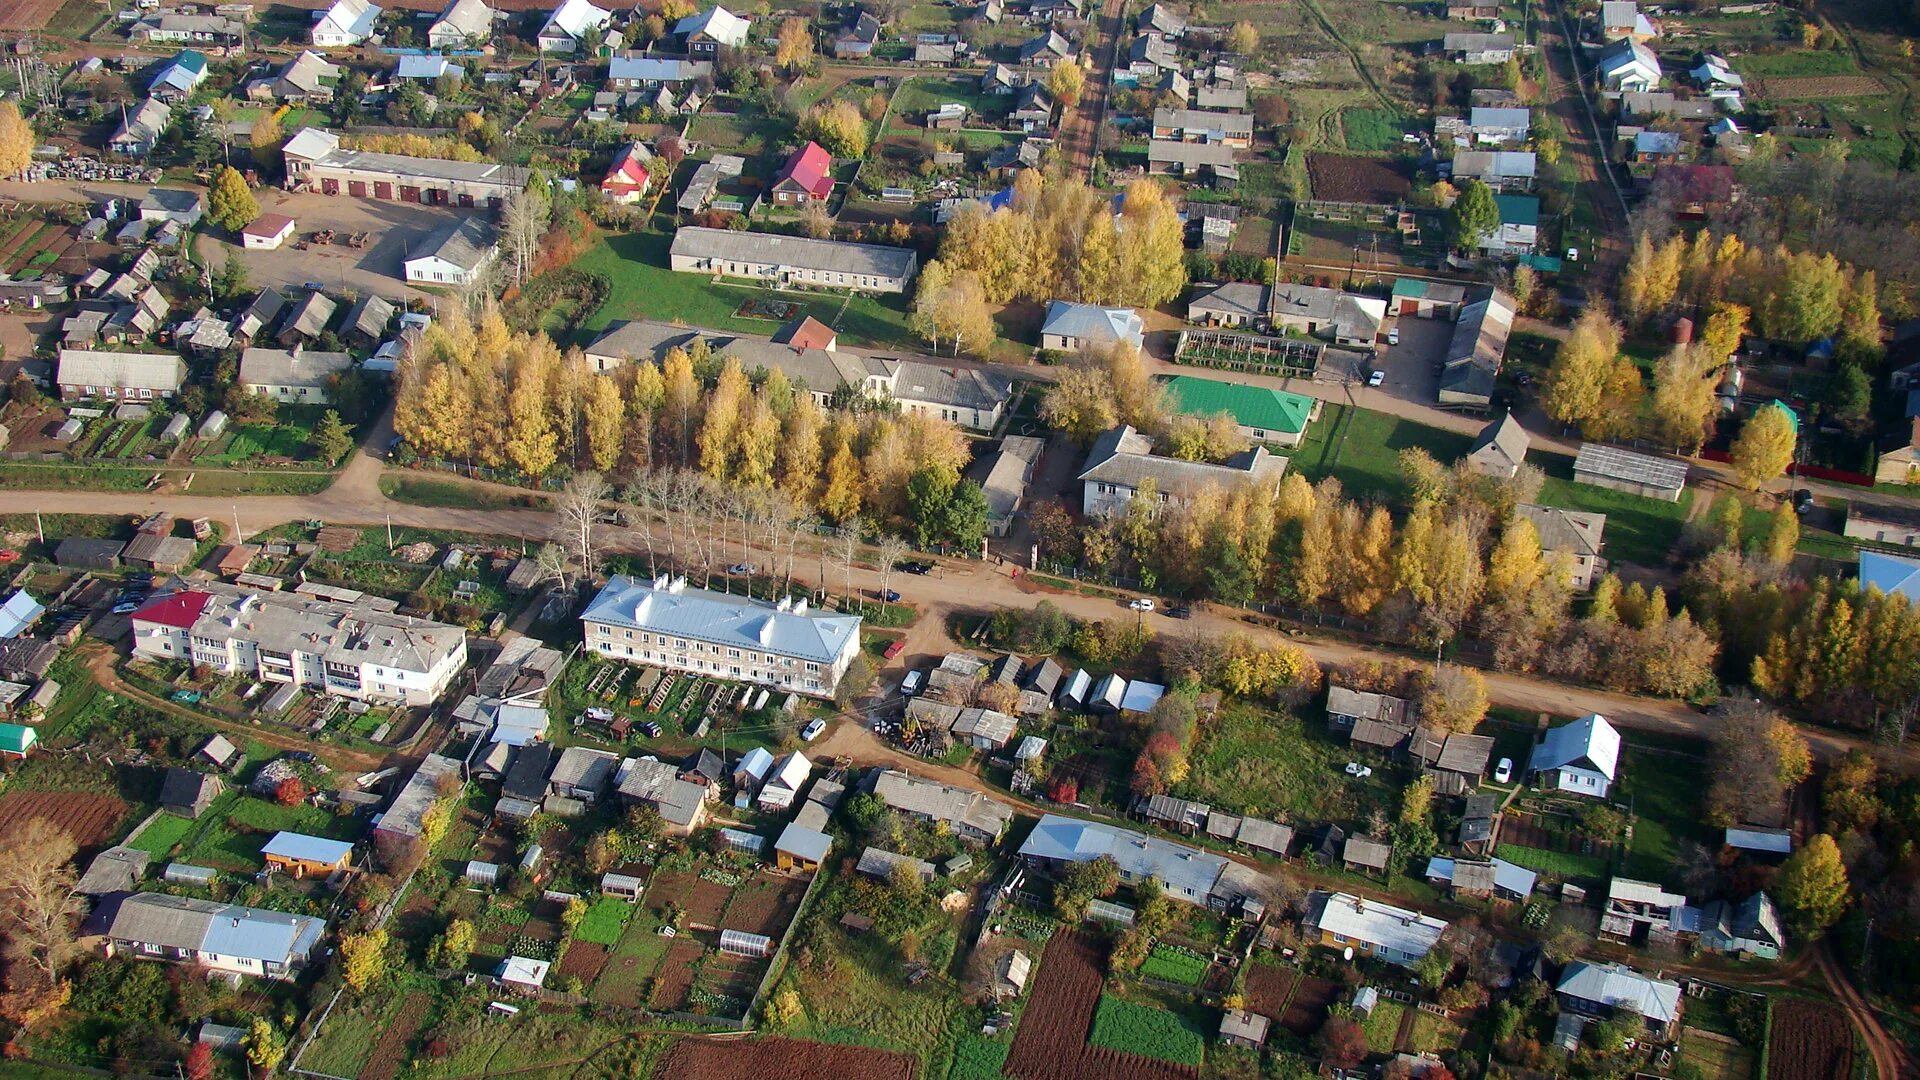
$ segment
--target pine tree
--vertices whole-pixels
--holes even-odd
[[[310,441],[318,458],[330,466],[336,463],[350,451],[353,445],[351,429],[346,425],[337,411],[328,408],[313,429]]]

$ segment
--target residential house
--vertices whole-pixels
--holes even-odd
[[[187,367],[179,355],[62,349],[58,353],[55,380],[62,398],[68,400],[95,398],[140,401],[174,397],[184,382]]]
[[[1350,731],[1354,741],[1370,745],[1396,746],[1414,726],[1410,702],[1403,698],[1375,692],[1357,691],[1335,684],[1328,687],[1327,710],[1331,727]],[[1397,733],[1390,740],[1374,737],[1361,739],[1362,725],[1374,725]]]
[[[1455,185],[1468,180],[1477,180],[1486,184],[1497,192],[1529,192],[1534,189],[1537,171],[1536,153],[1529,151],[1495,151],[1465,150],[1454,154],[1451,174]]]
[[[1680,132],[1640,130],[1633,137],[1629,160],[1641,164],[1670,164],[1679,161],[1683,148]]]
[[[150,97],[145,99],[130,113],[123,113],[122,123],[108,141],[109,152],[128,157],[145,157],[150,153],[170,123],[170,108],[163,101]]]
[[[1050,300],[1040,330],[1042,349],[1067,352],[1122,343],[1141,349],[1144,345],[1143,320],[1133,309],[1101,307],[1097,305],[1057,300]]]
[[[1519,467],[1524,464],[1531,438],[1512,413],[1508,412],[1484,427],[1465,459],[1469,469],[1478,474],[1501,479],[1510,479],[1517,475]]]
[[[1257,1052],[1265,1043],[1271,1022],[1267,1016],[1249,1012],[1243,1009],[1233,1008],[1223,1012],[1218,1033],[1219,1041],[1222,1045],[1236,1047]]]
[[[245,93],[249,99],[261,102],[281,101],[290,104],[322,104],[331,102],[343,68],[326,61],[320,54],[310,51],[302,51],[277,72],[257,79],[246,86]]]
[[[1456,63],[1468,65],[1506,64],[1515,54],[1515,42],[1512,33],[1449,32],[1444,36],[1442,48],[1448,58]]]
[[[322,919],[161,893],[136,893],[94,913],[94,918],[104,923],[103,935],[109,955],[122,953],[134,958],[186,963],[222,974],[287,979],[304,967],[317,948],[327,926]]]
[[[1777,961],[1785,945],[1785,937],[1775,905],[1764,892],[1757,892],[1738,904],[1718,899],[1703,908],[1698,942],[1705,951]]]
[[[1526,773],[1545,787],[1562,792],[1606,799],[1617,776],[1621,741],[1618,731],[1601,715],[1594,713],[1573,722],[1550,729],[1534,747]]]
[[[1166,175],[1209,180],[1217,187],[1229,187],[1239,180],[1239,171],[1234,147],[1223,143],[1195,143],[1155,139],[1148,144],[1148,172],[1154,175]]]
[[[485,44],[492,34],[495,12],[482,0],[452,0],[427,30],[427,46],[433,50],[472,49]]]
[[[1647,92],[1659,89],[1662,75],[1658,59],[1646,45],[1630,38],[1622,38],[1609,44],[1594,61],[1595,76],[1602,90],[1619,93]]]
[[[1051,68],[1055,63],[1074,60],[1076,53],[1075,49],[1059,32],[1049,29],[1041,35],[1020,45],[1017,51],[1018,60],[1021,64],[1043,68]]]
[[[789,206],[804,205],[810,202],[825,202],[831,194],[834,185],[831,172],[832,158],[818,143],[810,141],[793,152],[775,178],[769,190],[772,199],[776,204]]]
[[[917,269],[917,254],[913,249],[688,226],[676,231],[669,251],[670,265],[674,271],[753,279],[774,287],[813,286],[885,293],[904,293]]]
[[[153,856],[150,852],[121,845],[117,845],[103,850],[91,860],[73,888],[74,893],[91,898],[104,898],[114,894],[135,892]]]
[[[371,349],[380,344],[385,337],[387,328],[396,313],[395,304],[383,297],[369,293],[361,298],[349,309],[340,329],[340,337],[350,345],[358,348]]]
[[[1515,513],[1533,524],[1543,553],[1562,554],[1568,558],[1571,571],[1571,584],[1576,590],[1585,591],[1605,570],[1606,562],[1600,555],[1607,515],[1565,509],[1537,504],[1522,503],[1515,507]]]
[[[1166,381],[1171,406],[1174,412],[1204,418],[1223,414],[1231,417],[1239,434],[1252,441],[1285,446],[1296,446],[1303,440],[1308,424],[1320,414],[1320,402],[1316,399],[1272,388],[1182,375]]]
[[[249,348],[243,351],[238,370],[238,379],[244,385],[279,402],[302,404],[325,404],[331,401],[332,388],[338,377],[352,369],[352,356],[344,352],[309,351],[298,345],[291,349]]]
[[[1576,457],[1573,468],[1574,481],[1676,503],[1686,485],[1688,469],[1686,463],[1594,443],[1583,443]]]
[[[975,844],[996,843],[1011,823],[1013,811],[1009,805],[981,793],[933,782],[893,769],[876,772],[873,779],[873,793],[891,809],[914,818],[944,824],[963,840]]]
[[[310,32],[310,41],[315,47],[328,48],[357,46],[372,37],[381,9],[366,0],[334,0],[333,4],[318,16]]]
[[[642,143],[636,141],[629,143],[618,151],[600,185],[601,194],[611,201],[623,204],[637,203],[647,191],[651,176],[648,163],[654,156]]]
[[[1170,139],[1184,142],[1219,143],[1242,149],[1249,148],[1252,143],[1254,119],[1251,114],[1168,108],[1163,107],[1153,110],[1151,136],[1155,139]]]
[[[1505,145],[1525,142],[1530,137],[1531,123],[1531,110],[1527,108],[1474,106],[1470,109],[1466,131],[1477,145]]]
[[[1250,102],[1246,76],[1235,68],[1217,63],[1210,68],[1204,69],[1196,80],[1191,83],[1192,99],[1196,107],[1204,109],[1245,110]]]
[[[833,838],[824,832],[794,823],[787,823],[774,845],[776,866],[783,870],[798,870],[804,872],[818,872],[832,847]]]
[[[750,27],[750,20],[717,5],[699,13],[679,19],[672,32],[682,38],[687,52],[691,56],[711,59],[721,49],[739,49],[747,43]]]
[[[1532,253],[1537,246],[1540,202],[1536,196],[1499,194],[1493,197],[1500,216],[1500,226],[1479,240],[1478,247],[1482,250],[1496,256]]]
[[[684,836],[701,827],[706,820],[707,804],[716,794],[709,784],[689,780],[679,766],[668,762],[641,759],[620,765],[621,776],[617,780],[617,791],[621,799],[629,805],[645,805],[657,810],[668,834]]]
[[[1017,88],[1030,82],[1013,67],[1000,63],[994,63],[979,78],[979,88],[981,93],[996,96],[1013,94]]]
[[[1197,291],[1187,302],[1186,321],[1202,325],[1230,327],[1251,327],[1264,324],[1269,308],[1271,287],[1243,282],[1229,282],[1220,284],[1200,284]]]
[[[1003,538],[1010,533],[1013,522],[1023,505],[1027,488],[1032,479],[1045,446],[1045,440],[1034,436],[1006,435],[996,449],[975,463],[968,471],[968,477],[980,483],[988,505],[988,534]]]
[[[305,294],[293,307],[284,318],[275,338],[287,348],[302,346],[317,339],[331,323],[339,305],[322,292],[314,291]]]
[[[547,795],[587,804],[597,803],[612,785],[621,760],[618,755],[606,751],[571,745],[561,750],[547,779]]]
[[[860,618],[807,610],[806,601],[769,603],[747,597],[688,588],[683,579],[661,577],[649,582],[616,575],[601,589],[582,615],[587,649],[603,656],[759,684],[816,697],[829,697],[859,648]]]
[[[1627,38],[1637,42],[1643,42],[1659,36],[1659,30],[1650,18],[1639,10],[1639,5],[1633,0],[1602,0],[1600,19],[1601,33],[1604,40],[1611,41],[1622,38]]]
[[[835,58],[842,59],[866,58],[870,56],[881,35],[881,24],[873,14],[861,8],[855,8],[848,19],[829,39],[830,52]]]
[[[1136,18],[1136,27],[1139,34],[1146,35],[1150,34],[1168,38],[1177,39],[1184,36],[1188,28],[1186,20],[1176,13],[1165,3],[1156,2],[1143,9]]]
[[[597,7],[585,0],[562,0],[536,35],[537,46],[541,52],[568,54],[578,51],[589,32],[604,30],[611,20],[612,12]]]
[[[792,751],[777,760],[761,783],[756,798],[756,803],[763,812],[781,811],[791,806],[797,800],[800,790],[811,776],[812,764],[806,756],[798,751]]]
[[[222,46],[240,45],[245,41],[246,25],[244,21],[219,14],[203,15],[169,11],[145,15],[130,26],[128,32],[131,41],[144,44],[195,43]]]
[[[657,88],[665,86],[678,87],[712,76],[713,66],[711,61],[669,57],[657,57],[643,54],[623,53],[610,58],[606,85],[609,90],[622,91]]]
[[[405,259],[403,266],[406,281],[460,286],[472,282],[498,254],[499,230],[478,215],[458,219],[435,230],[421,244],[420,248]]]
[[[949,67],[954,65],[966,55],[967,45],[963,42],[939,42],[919,41],[914,45],[913,60],[914,64],[941,67]]]
[[[1008,114],[1008,121],[1029,133],[1051,129],[1055,108],[1055,99],[1050,89],[1043,83],[1035,81],[1021,86],[1015,94],[1015,100]]]
[[[1462,308],[1445,352],[1437,393],[1441,405],[1483,410],[1491,405],[1518,306],[1509,295],[1496,290]]]
[[[1077,478],[1082,483],[1082,510],[1088,516],[1122,511],[1140,489],[1151,483],[1161,501],[1185,500],[1207,486],[1229,488],[1246,481],[1276,487],[1287,465],[1287,458],[1271,454],[1264,446],[1234,455],[1221,464],[1186,461],[1152,454],[1153,440],[1125,425],[1097,436]]]
[[[1337,949],[1352,948],[1358,953],[1402,967],[1412,968],[1438,943],[1449,926],[1445,921],[1414,911],[1344,893],[1317,893],[1309,898],[1305,929],[1323,946]]]
[[[400,57],[395,73],[396,79],[435,82],[444,78],[457,83],[464,80],[466,72],[463,66],[441,55],[431,54],[417,55],[409,54]]]
[[[364,595],[348,603],[300,593],[260,592],[214,582],[152,599],[131,615],[134,656],[139,659],[194,663],[228,675],[242,675],[276,683],[291,684],[350,699],[422,706],[436,702],[466,661],[465,630],[396,612],[394,602]]]
[[[1369,837],[1353,836],[1347,839],[1342,852],[1342,861],[1347,868],[1365,873],[1385,873],[1391,860],[1392,845]]]
[[[296,878],[311,876],[325,878],[350,869],[353,845],[348,842],[284,831],[279,831],[262,847],[261,854],[268,868],[284,872]]]
[[[178,767],[169,767],[164,775],[159,796],[159,806],[165,812],[189,819],[198,819],[218,796],[225,791],[225,784],[216,776]]]
[[[206,56],[196,50],[184,50],[162,67],[148,87],[149,96],[172,105],[186,101],[206,78],[208,73]]]
[[[1601,1019],[1612,1018],[1618,1009],[1625,1007],[1641,1016],[1650,1032],[1664,1040],[1676,1033],[1683,1007],[1681,987],[1675,983],[1650,977],[1617,962],[1606,963],[1575,961],[1567,966],[1554,990],[1564,1008],[1578,1014]]]
[[[1223,879],[1231,861],[1216,854],[1108,824],[1048,814],[1044,815],[1017,852],[1032,869],[1054,873],[1073,865],[1108,856],[1117,864],[1121,881],[1129,886],[1157,877],[1166,896],[1201,907],[1225,908],[1239,898]]]
[[[1135,38],[1129,47],[1123,73],[1135,81],[1148,83],[1161,78],[1167,73],[1180,70],[1181,63],[1177,50],[1169,41],[1156,35],[1146,34]]]

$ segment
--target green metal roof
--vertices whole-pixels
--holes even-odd
[[[1240,425],[1274,432],[1299,433],[1305,431],[1315,402],[1309,397],[1284,391],[1182,375],[1169,379],[1168,386],[1176,410],[1183,413],[1204,416],[1227,413]]]
[[[1417,279],[1402,277],[1395,280],[1392,290],[1392,296],[1399,297],[1419,298],[1425,296],[1427,292],[1427,282]]]
[[[35,744],[36,736],[32,728],[18,724],[0,723],[0,752],[8,752],[23,754]]]
[[[1506,195],[1495,195],[1494,200],[1498,209],[1502,223],[1523,226],[1538,226],[1540,202],[1535,196]]]

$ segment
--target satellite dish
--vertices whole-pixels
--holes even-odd
[[[1347,961],[1352,961],[1354,957],[1354,952],[1353,947],[1349,946],[1343,949],[1343,959]]]

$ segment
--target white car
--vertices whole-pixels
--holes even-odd
[[[1388,342],[1390,346],[1397,346],[1400,341],[1400,335],[1397,325],[1389,327],[1388,336]]]
[[[900,690],[901,696],[912,697],[918,693],[924,681],[924,673],[917,669],[907,673],[901,684]]]
[[[1513,759],[1503,757],[1498,762],[1494,771],[1493,778],[1496,783],[1511,783],[1514,765]]]
[[[814,719],[801,731],[801,738],[805,741],[810,742],[817,738],[826,728],[826,722],[821,719]]]
[[[755,567],[751,564],[746,564],[733,564],[727,568],[727,573],[731,575],[752,575],[755,571]]]
[[[1155,610],[1155,601],[1150,598],[1137,598],[1130,601],[1128,605],[1129,609],[1138,612],[1151,612]]]
[[[1348,762],[1345,768],[1346,775],[1362,779],[1370,777],[1373,772],[1372,768],[1356,762]]]
[[[1579,259],[1579,249],[1576,247],[1569,247],[1566,252],[1566,261],[1571,262],[1577,262]]]
[[[1383,370],[1375,369],[1368,374],[1366,386],[1373,387],[1378,387],[1384,384],[1385,374]]]

